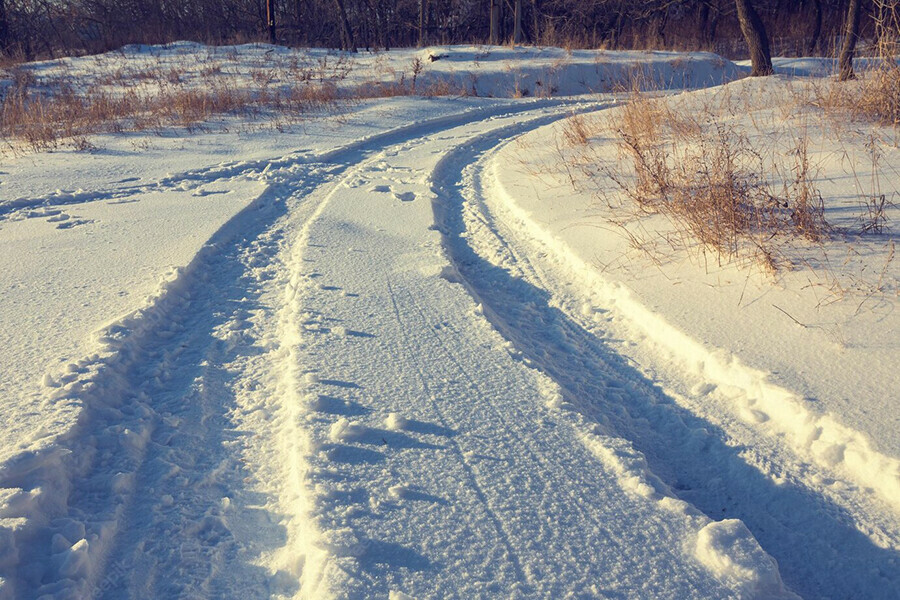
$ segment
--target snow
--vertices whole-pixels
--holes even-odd
[[[784,273],[776,283],[746,267],[698,262],[692,255],[667,248],[663,261],[655,262],[630,250],[628,240],[614,232],[597,236],[597,223],[605,209],[592,187],[573,192],[554,144],[545,141],[563,133],[550,125],[502,146],[483,162],[470,186],[485,191],[471,206],[473,228],[489,224],[485,234],[500,239],[485,243],[480,252],[496,265],[515,270],[551,295],[552,303],[589,332],[606,339],[667,390],[675,402],[729,432],[732,442],[752,449],[755,464],[781,486],[789,482],[817,491],[847,511],[875,548],[895,548],[900,446],[895,422],[898,381],[894,287],[898,276],[890,258],[890,240],[849,238],[859,253],[878,266],[887,293],[862,292],[824,302],[813,281],[831,276],[808,267],[803,273]],[[840,161],[819,163],[823,195],[837,205],[830,219],[848,228],[852,225],[841,207],[855,192]],[[743,81],[732,85],[747,88],[744,96],[791,98],[791,81]],[[861,162],[858,172],[867,172],[862,140],[871,133],[863,131],[846,136],[840,152]],[[797,548],[779,552],[780,543],[764,534],[762,541],[782,567],[791,567]],[[830,328],[789,326],[781,309],[809,323],[833,323],[843,339],[835,344]],[[827,158],[833,144],[826,131],[813,133],[811,146]],[[744,118],[771,128],[779,120],[764,116],[772,105],[767,102]],[[541,261],[522,270],[521,261],[504,250],[516,243],[517,250]],[[856,582],[846,588],[829,585],[799,592],[815,596],[837,589],[848,595]],[[705,94],[735,95],[728,89],[698,93],[682,101],[701,105]],[[836,256],[845,252],[839,235],[822,251]],[[749,506],[735,513],[752,526],[754,509]],[[886,152],[885,171],[895,171],[896,153]],[[877,306],[868,311],[859,308],[870,300]],[[840,525],[834,540],[846,538]],[[797,505],[792,510],[801,515],[808,511]],[[890,596],[886,588],[871,594]],[[762,131],[772,139],[779,132]]]
[[[765,421],[827,461],[838,447],[853,447],[858,464],[850,468],[874,487],[886,486],[883,497],[896,502],[896,461],[880,459],[879,450],[891,456],[900,455],[896,424],[888,415],[897,415],[895,354],[885,350],[894,346],[894,317],[890,295],[896,271],[887,254],[890,240],[851,238],[852,244],[881,268],[887,292],[872,299],[862,294],[824,300],[818,289],[831,274],[826,271],[784,274],[777,284],[727,265],[700,273],[690,257],[672,253],[666,264],[635,277],[632,262],[616,268],[613,259],[628,251],[624,241],[616,235],[596,236],[583,216],[598,206],[592,194],[566,194],[565,203],[551,200],[550,194],[558,194],[559,180],[521,180],[520,175],[530,164],[522,164],[523,150],[512,145],[504,158],[492,163],[492,184],[511,216],[529,227],[529,232],[555,251],[579,277],[592,277],[594,282],[589,294],[607,295],[639,330],[700,378],[690,391],[693,396],[705,396],[717,390],[738,404],[751,421]],[[842,199],[854,195],[840,165],[829,161],[821,167],[822,190],[826,197]],[[759,83],[764,88],[747,92],[757,94],[786,93],[784,87],[771,89],[771,84]],[[786,314],[824,326],[790,326]],[[830,143],[825,132],[812,141],[825,154]],[[528,138],[520,142],[534,164],[540,163]],[[836,208],[832,222],[849,227],[851,219],[841,216],[842,208]],[[833,256],[848,252],[837,243],[824,250]],[[885,170],[895,169],[896,152],[886,157]],[[599,279],[591,263],[610,265]],[[874,303],[870,310],[860,310],[862,300]],[[740,343],[740,355],[726,351]],[[852,403],[850,398],[865,397],[865,403]],[[530,135],[539,138],[548,134],[540,130]],[[862,160],[861,171],[872,169]],[[759,366],[746,365],[748,358]]]
[[[259,121],[224,116],[203,131],[94,135],[94,152],[17,153],[3,158],[0,180],[0,424],[0,597],[444,598],[449,597],[893,597],[900,582],[900,443],[897,432],[896,297],[822,304],[797,274],[771,282],[735,264],[705,270],[684,255],[654,266],[593,226],[603,216],[590,189],[574,191],[558,167],[565,150],[558,124],[574,112],[616,119],[617,90],[639,74],[673,88],[723,84],[747,70],[710,54],[568,51],[550,48],[437,47],[348,56],[259,45],[216,48],[179,43],[29,65],[41,78],[67,77],[81,85],[106,85],[103,73],[179,69],[190,85],[202,83],[195,65],[215,66],[238,87],[267,65],[285,77],[293,62],[315,68],[348,95],[365,86],[408,83],[414,59],[422,62],[415,86],[474,91],[479,97],[396,97],[357,101],[308,116],[276,133]],[[740,82],[678,97],[685,101],[723,94],[783,98],[794,83],[784,76],[770,82]],[[834,157],[822,162],[824,196],[848,202],[848,175]],[[885,256],[877,243],[859,239],[846,273]],[[825,328],[789,324],[775,306],[804,323],[840,322],[841,342]],[[772,107],[742,117],[775,124]],[[841,151],[859,159],[863,131]],[[813,60],[778,67],[813,72]],[[828,147],[826,134],[814,133],[814,148]],[[881,161],[896,171],[896,152]]]
[[[740,520],[731,519],[708,524],[699,533],[697,543],[697,555],[700,561],[719,574],[724,579],[733,580],[742,594],[749,597],[756,596],[775,598],[785,595],[777,568],[773,560],[762,552],[749,530]]]
[[[117,95],[124,89],[147,90],[156,85],[172,85],[172,80],[190,87],[215,82],[233,89],[251,89],[255,80],[270,80],[273,90],[298,82],[335,85],[343,94],[411,85],[422,94],[494,97],[546,97],[608,92],[629,88],[637,77],[667,88],[702,87],[741,77],[746,70],[714,54],[703,52],[686,53],[633,51],[572,50],[550,47],[444,46],[351,54],[318,49],[293,49],[265,44],[211,47],[191,42],[177,42],[161,46],[128,45],[117,52],[33,63],[22,67],[36,76],[39,87],[57,79],[82,88],[95,86]]]

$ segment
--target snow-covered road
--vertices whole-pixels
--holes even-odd
[[[627,323],[635,312],[598,304],[585,286],[517,216],[491,177],[492,157],[512,139],[579,110],[603,110],[606,104],[548,101],[475,110],[400,127],[309,159],[305,154],[241,166],[267,184],[264,192],[224,226],[148,307],[106,328],[104,350],[81,360],[58,385],[57,401],[76,396],[82,408],[77,425],[56,444],[7,464],[0,476],[4,521],[0,533],[0,597],[147,598],[191,597],[412,598],[562,597],[657,598],[895,597],[900,586],[900,529],[890,479],[873,494],[854,481],[825,495],[815,483],[847,476],[794,448],[788,440],[733,420],[708,418],[717,396],[686,397],[697,382],[654,345],[636,361],[627,348],[650,344]],[[202,178],[208,186],[234,171],[211,171]]]

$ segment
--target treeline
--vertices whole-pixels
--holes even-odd
[[[520,42],[567,47],[712,50],[729,57],[747,57],[747,50],[732,0],[174,0],[0,0],[0,54],[28,59],[105,51],[130,43],[161,43],[182,39],[214,43],[234,43],[269,40],[270,13],[277,42],[297,46],[380,49],[425,44],[508,42],[518,35]],[[836,54],[850,0],[753,0],[753,5],[766,27],[773,53],[785,55]],[[872,30],[875,0],[862,0],[861,38]]]

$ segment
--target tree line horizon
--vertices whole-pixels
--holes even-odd
[[[898,0],[220,0],[197,0],[172,3],[164,0],[0,0],[0,54],[24,60],[103,52],[132,43],[160,44],[183,39],[215,44],[267,41],[293,46],[375,50],[428,45],[513,43],[580,48],[684,50],[709,50],[733,59],[751,57],[756,75],[771,72],[771,55],[853,56],[858,40],[873,37],[878,10],[886,3],[897,5]]]

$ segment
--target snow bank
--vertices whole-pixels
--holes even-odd
[[[717,55],[703,52],[692,53],[585,50],[566,51],[558,48],[538,47],[466,47],[453,46],[427,48],[414,55],[425,65],[420,77],[425,88],[446,82],[451,89],[465,90],[474,95],[503,97],[564,96],[608,92],[631,88],[634,83],[655,89],[675,89],[709,87],[739,78],[746,74],[741,68]]]
[[[573,218],[566,218],[546,211],[547,198],[536,196],[533,186],[520,184],[519,154],[510,149],[491,162],[488,180],[489,191],[521,226],[567,269],[582,291],[582,302],[598,309],[614,306],[617,313],[626,320],[633,334],[654,345],[666,362],[674,363],[698,383],[694,387],[698,394],[714,390],[730,403],[733,412],[742,420],[774,437],[786,439],[799,454],[808,460],[858,485],[874,490],[885,503],[900,511],[900,459],[876,450],[865,434],[845,425],[834,414],[813,412],[802,395],[774,383],[770,372],[748,366],[737,354],[725,348],[710,347],[672,324],[660,310],[651,309],[622,282],[610,278],[599,271],[587,257],[594,257],[601,245],[575,233],[569,228],[559,229],[553,224],[581,220],[585,203],[552,204],[555,211],[568,209]],[[549,129],[538,135],[560,135]],[[777,339],[778,333],[774,331],[769,339]],[[594,200],[584,199],[589,206]]]

